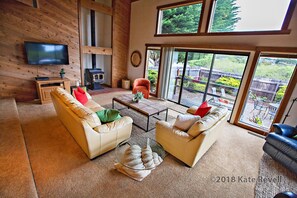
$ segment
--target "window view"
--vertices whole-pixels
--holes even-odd
[[[297,59],[289,58],[260,57],[257,66],[249,91],[248,97],[245,102],[245,106],[241,114],[240,122],[256,128],[262,129],[268,131],[278,110],[280,102],[284,96],[287,87],[290,79],[295,69],[296,69]]]
[[[285,18],[290,2],[290,0],[215,0],[214,3],[212,16],[209,29],[209,32],[232,32],[255,31],[262,31],[277,30],[281,30],[283,22]]]
[[[159,73],[160,59],[161,48],[156,48],[148,47],[147,50],[146,54],[147,52],[146,69],[146,77],[149,79],[150,83],[150,93],[154,95],[158,94],[157,93],[158,77]]]
[[[203,101],[207,100],[211,105],[216,106],[222,105],[227,107],[231,110],[233,107],[238,91],[243,73],[247,62],[248,56],[244,55],[223,54],[215,53],[191,52],[176,51],[174,55],[171,71],[168,99],[189,107],[194,105],[199,106]]]
[[[195,4],[188,5],[190,4],[185,5],[181,5],[177,7],[171,8],[164,8],[159,10],[159,15],[158,28],[159,26],[157,33],[160,34],[169,34],[190,33],[197,33],[199,24],[202,5],[202,3],[195,3]]]

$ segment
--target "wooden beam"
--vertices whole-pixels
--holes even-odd
[[[111,16],[113,15],[113,11],[112,8],[100,3],[90,0],[81,0],[81,6],[88,9],[103,13]]]
[[[85,54],[91,54],[106,55],[112,55],[112,48],[99,47],[87,46],[83,46],[82,48],[82,52]]]
[[[31,7],[38,8],[39,8],[38,3],[38,1],[36,0],[16,0],[21,3],[22,3]]]

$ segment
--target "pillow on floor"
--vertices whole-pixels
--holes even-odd
[[[208,105],[207,101],[204,101],[199,107],[195,113],[194,115],[198,115],[202,118],[209,112],[212,107]]]
[[[106,109],[96,112],[97,115],[102,123],[107,123],[112,122],[116,120],[121,118],[120,113],[118,110],[112,109]]]
[[[197,115],[185,115],[179,114],[181,115],[178,115],[176,120],[173,126],[183,131],[188,131],[193,124],[198,120],[202,118],[201,117]]]

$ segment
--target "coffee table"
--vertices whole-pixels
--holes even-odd
[[[162,163],[166,155],[165,151],[161,145],[151,138],[139,137],[137,138],[132,138],[124,141],[118,144],[115,150],[116,159],[115,168],[120,172],[128,176],[137,181],[141,181],[150,174],[152,170],[153,170]]]
[[[126,95],[117,96],[112,99],[112,108],[114,108],[114,105],[116,101],[129,109],[131,109],[130,108],[139,113],[147,117],[147,127],[145,128],[142,127],[133,122],[133,124],[137,126],[147,132],[155,128],[156,127],[149,129],[149,122],[151,117],[155,115],[159,115],[162,112],[166,112],[165,122],[166,120],[167,122],[168,114],[168,109],[166,106],[158,104],[149,100],[144,98],[139,101],[138,103],[133,101],[132,100],[134,95],[132,94],[124,94]],[[161,120],[159,118],[155,117],[153,117],[159,120]]]

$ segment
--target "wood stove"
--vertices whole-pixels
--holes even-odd
[[[86,69],[86,77],[87,85],[89,89],[94,90],[102,89],[104,88],[100,85],[103,83],[104,83],[104,72],[100,69]]]

